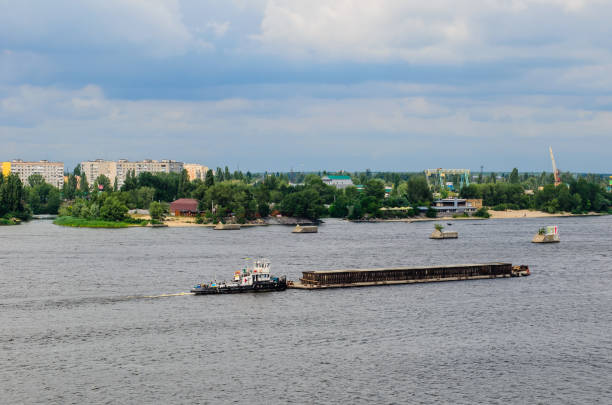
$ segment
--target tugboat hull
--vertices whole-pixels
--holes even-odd
[[[286,281],[280,279],[279,282],[259,283],[251,285],[231,285],[209,286],[196,286],[190,291],[196,295],[226,294],[243,293],[256,293],[263,292],[284,291],[287,287]]]

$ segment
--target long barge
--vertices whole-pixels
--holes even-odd
[[[288,282],[287,288],[306,289],[310,290],[315,289],[372,286],[431,282],[504,278],[530,275],[529,269],[526,265],[514,266],[510,263],[493,262],[493,263],[413,267],[367,269],[354,269],[319,271],[305,271],[298,282]]]

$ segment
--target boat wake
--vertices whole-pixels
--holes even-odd
[[[147,298],[161,298],[179,296],[194,295],[194,293],[190,292],[180,292],[178,293],[173,293],[156,295],[136,296],[131,296],[127,297],[128,299]]]
[[[180,292],[176,293],[168,293],[152,295],[113,296],[92,296],[68,298],[48,299],[33,299],[29,298],[26,300],[21,299],[10,302],[0,302],[0,310],[7,308],[27,310],[35,309],[37,310],[53,308],[71,308],[88,305],[111,305],[128,301],[175,297],[182,296],[191,296],[195,294],[189,292]]]

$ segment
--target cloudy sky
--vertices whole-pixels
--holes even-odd
[[[78,161],[97,158],[118,159],[167,158],[246,170],[421,170],[432,166],[493,170],[551,170],[547,146],[552,145],[561,170],[604,172],[612,171],[612,2],[608,0],[307,0],[54,0],[0,0],[0,161],[13,158],[61,160],[71,167]]]

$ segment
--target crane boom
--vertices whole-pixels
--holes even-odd
[[[562,183],[561,182],[559,174],[559,170],[557,169],[555,159],[553,154],[552,147],[549,147],[550,156],[551,158],[553,171],[554,181],[555,186],[557,186]]]

